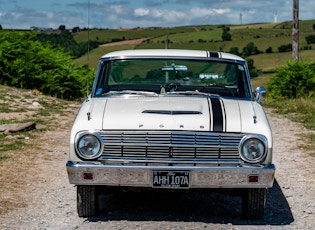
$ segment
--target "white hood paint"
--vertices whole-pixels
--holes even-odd
[[[121,99],[122,98],[109,98],[107,101],[103,121],[103,129],[142,130],[182,130],[205,131],[210,129],[209,110],[208,100],[206,98],[182,97],[173,96],[169,97],[133,97]],[[160,112],[174,112],[187,113],[185,114],[161,114]],[[194,112],[198,112],[201,114],[191,114],[192,110]],[[150,110],[150,113],[145,112]]]
[[[102,129],[115,130],[176,130],[199,131],[213,131],[213,123],[217,122],[213,118],[214,108],[212,108],[210,99],[206,97],[167,96],[157,97],[135,96],[126,96],[122,97],[93,98],[88,101],[83,103],[72,129],[72,139],[77,132],[84,130],[98,130]],[[223,120],[223,132],[230,132],[260,134],[265,135],[269,142],[273,142],[267,119],[261,106],[257,103],[253,101],[229,99],[221,99],[222,114]],[[159,114],[158,111],[183,112],[189,114]],[[144,113],[144,111],[153,111],[153,113]],[[200,112],[200,114],[191,114],[191,112]]]
[[[264,111],[260,104],[256,102],[252,101],[237,100],[227,99],[222,99],[224,107],[225,113],[225,128],[226,132],[236,132],[256,134],[261,134],[266,136],[268,140],[271,140],[271,133],[269,128],[269,124]]]

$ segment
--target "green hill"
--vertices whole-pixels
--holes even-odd
[[[229,52],[231,48],[237,47],[240,53],[248,43],[253,42],[262,53],[248,57],[254,60],[254,66],[258,69],[262,71],[272,72],[276,67],[284,65],[286,61],[291,59],[291,52],[285,52],[279,53],[278,48],[283,45],[287,45],[292,43],[292,22],[286,22],[282,23],[259,24],[245,25],[233,25],[227,26],[232,37],[232,41],[222,41],[222,25],[214,26],[204,26],[164,28],[144,28],[109,30],[90,30],[90,39],[105,43],[110,43],[113,41],[125,41],[142,38],[147,38],[141,44],[115,43],[117,45],[103,46],[91,51],[89,59],[86,55],[74,61],[79,64],[87,64],[90,59],[90,66],[96,68],[100,56],[112,51],[118,50],[129,49],[166,48],[208,50]],[[315,48],[315,44],[306,44],[305,36],[315,35],[315,31],[313,27],[315,20],[309,20],[307,21],[300,21],[299,37],[300,56],[301,60],[308,60],[315,61],[315,57],[312,50]],[[75,40],[79,42],[86,41],[88,37],[88,31],[83,31],[75,34]],[[271,50],[271,53],[266,53],[267,49]]]

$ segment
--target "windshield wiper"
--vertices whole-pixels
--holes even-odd
[[[208,93],[196,91],[177,91],[173,92],[170,92],[164,93],[168,95],[173,95],[171,94],[176,95],[202,95],[204,96],[217,95],[217,94]]]
[[[102,95],[109,95],[126,94],[139,95],[154,96],[158,96],[158,94],[154,92],[147,91],[143,91],[129,90],[123,90],[119,91],[110,91]]]
[[[211,83],[213,84],[208,84],[204,86],[203,86],[198,90],[201,91],[202,91],[208,88],[220,88],[226,91],[232,95],[233,97],[235,96],[234,93],[231,88],[228,87],[224,85],[215,83]]]

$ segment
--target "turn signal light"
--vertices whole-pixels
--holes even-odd
[[[258,175],[249,175],[248,178],[248,182],[251,183],[256,183],[260,180],[259,179]]]
[[[83,173],[83,179],[86,180],[93,180],[93,173],[88,172],[84,172],[86,173]]]

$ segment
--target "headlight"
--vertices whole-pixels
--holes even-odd
[[[102,153],[103,146],[103,142],[102,138],[98,135],[94,133],[82,133],[80,134],[79,134],[77,139],[76,142],[76,151],[79,157],[88,160],[94,159],[99,157]]]
[[[240,144],[239,150],[241,158],[245,161],[249,162],[250,163],[256,163],[262,160],[265,156],[267,152],[267,141],[265,137],[261,136],[247,136],[245,137],[244,137]]]

